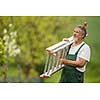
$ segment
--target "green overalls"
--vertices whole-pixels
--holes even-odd
[[[84,81],[84,72],[81,72],[76,69],[76,67],[70,65],[66,65],[65,63],[63,70],[62,71],[61,78],[59,82],[62,83],[83,83]],[[79,51],[81,48],[85,43],[83,43],[79,48],[75,54],[76,55],[68,54],[66,57],[67,59],[75,61],[77,57],[77,55]],[[69,49],[70,49],[70,48],[69,47]]]

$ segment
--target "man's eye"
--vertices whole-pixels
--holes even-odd
[[[74,32],[76,32],[75,30]]]
[[[75,33],[79,33],[79,31],[74,31]]]

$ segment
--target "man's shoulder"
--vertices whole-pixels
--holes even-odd
[[[85,49],[90,50],[90,47],[87,43],[83,42],[85,43],[83,47],[81,48],[83,49],[87,50]]]
[[[90,48],[90,47],[86,42],[84,46],[84,47],[89,48]]]

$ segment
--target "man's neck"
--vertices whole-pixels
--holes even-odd
[[[75,41],[73,44],[73,46],[76,46],[82,43],[84,41],[82,40],[78,41]]]

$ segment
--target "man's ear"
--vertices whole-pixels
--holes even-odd
[[[82,38],[84,38],[84,36],[86,35],[82,34]]]

